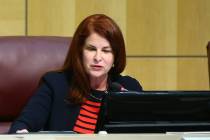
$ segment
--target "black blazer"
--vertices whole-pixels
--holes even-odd
[[[69,91],[69,77],[66,73],[62,72],[49,72],[43,76],[41,80],[41,84],[36,92],[29,101],[16,121],[14,121],[10,128],[9,133],[16,133],[17,130],[26,129],[30,132],[34,132],[42,130],[49,131],[72,131],[76,120],[80,110],[80,106],[67,103],[65,99]],[[136,91],[141,91],[142,87],[137,80],[128,76],[124,76],[118,75],[110,81],[120,83],[123,87],[129,90]]]

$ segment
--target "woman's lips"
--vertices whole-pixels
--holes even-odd
[[[91,67],[92,69],[97,71],[102,69],[102,66],[100,65],[91,65]]]

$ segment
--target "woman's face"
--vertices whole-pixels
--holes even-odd
[[[90,78],[90,79],[99,78],[105,78],[108,76],[108,72],[109,72],[114,62],[114,56],[109,41],[103,37],[102,38],[99,34],[92,32],[89,37],[86,39],[85,44],[83,48],[83,63],[86,71]]]

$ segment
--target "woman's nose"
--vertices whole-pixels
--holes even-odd
[[[102,60],[101,52],[97,51],[96,52],[94,58],[94,60],[98,62]]]

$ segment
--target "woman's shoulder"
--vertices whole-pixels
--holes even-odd
[[[127,75],[123,76],[124,75],[119,75],[115,77],[113,82],[116,82],[120,84],[125,88],[128,90],[137,91],[141,91],[143,90],[141,85],[139,81],[133,77]]]
[[[133,77],[132,77],[128,75],[118,75],[116,76],[115,76],[114,80],[116,80],[116,82],[127,82],[125,83],[129,82],[127,83],[132,82],[138,82],[138,80]]]
[[[64,72],[54,71],[48,71],[50,72],[46,72],[42,77],[42,78],[51,79],[55,79],[65,77],[65,73]]]
[[[137,79],[131,76],[127,75],[118,75],[117,77],[122,80],[133,80],[137,81]]]
[[[69,81],[69,74],[65,73],[67,72],[57,71],[51,71],[46,73],[42,76],[41,80],[42,80],[52,83],[66,82]]]
[[[62,71],[48,71],[50,72],[46,72],[43,76],[44,77],[62,77],[66,74]]]

